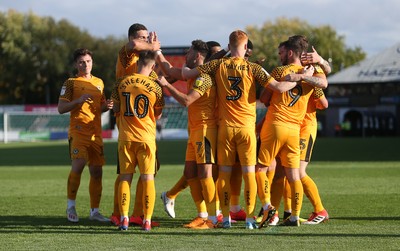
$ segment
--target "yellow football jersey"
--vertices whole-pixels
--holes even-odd
[[[126,141],[146,142],[151,141],[155,141],[156,137],[156,123],[155,119],[154,108],[164,106],[164,101],[161,87],[148,76],[135,73],[134,74],[121,79],[114,87],[112,93],[112,99],[116,102],[120,104],[119,119],[118,130],[119,128],[119,140]]]
[[[293,126],[297,127],[302,124],[307,108],[309,98],[313,93],[314,87],[308,84],[301,80],[293,89],[283,93],[273,92],[271,99],[269,108],[266,116],[266,120],[275,123],[284,124],[287,126],[293,125]],[[291,64],[289,65],[281,66],[274,69],[271,74],[274,78],[280,80],[284,78],[287,74],[296,73],[301,73],[304,67],[300,65]],[[323,73],[322,69],[316,66],[314,75],[315,74]]]
[[[206,125],[209,127],[216,127],[216,115],[215,111],[216,107],[216,87],[214,82],[212,78],[207,74],[201,74],[195,79],[187,80],[188,90],[192,89],[197,92],[202,96],[194,102],[188,106],[188,128],[191,130]]]
[[[79,98],[84,94],[88,94],[92,95],[91,100],[83,103],[82,106],[77,107],[70,112],[70,123],[69,132],[70,134],[75,132],[90,136],[94,135],[98,136],[101,135],[101,115],[102,111],[101,107],[106,99],[104,93],[104,82],[99,78],[92,76],[91,80],[80,77],[74,78],[70,78],[63,84],[59,98],[70,102],[71,101]]]
[[[137,72],[137,62],[139,58],[139,55],[135,53],[128,54],[125,44],[120,50],[118,54],[117,64],[116,65],[116,80],[117,80],[128,75],[130,75]]]
[[[254,126],[256,121],[256,82],[266,87],[273,79],[262,67],[257,64],[248,61],[243,58],[233,57],[227,57],[217,60],[213,60],[206,64],[196,67],[200,72],[208,74],[215,78],[217,88],[219,125],[224,125],[234,127],[245,127]]]
[[[137,62],[139,59],[139,54],[135,53],[136,52],[129,53],[127,52],[125,44],[119,51],[116,66],[116,78],[117,82],[120,79],[132,74],[137,73]],[[117,128],[119,125],[119,114],[117,113],[113,115],[115,115]],[[158,77],[157,75],[153,70],[150,75],[153,79],[157,79]]]
[[[132,74],[137,73],[137,62],[139,59],[139,54],[135,53],[136,52],[129,53],[127,52],[125,44],[119,51],[116,66],[116,80],[118,81],[119,79]],[[153,70],[150,76],[155,79],[158,77],[156,73]]]

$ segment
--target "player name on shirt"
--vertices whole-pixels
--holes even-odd
[[[245,64],[243,64],[225,63],[225,67],[228,69],[243,71],[245,71],[249,70],[249,65]]]
[[[140,78],[133,77],[129,77],[124,79],[121,86],[120,85],[120,89],[124,89],[129,85],[139,84],[144,86],[149,92],[153,92],[154,88],[154,85],[149,81],[151,80]]]

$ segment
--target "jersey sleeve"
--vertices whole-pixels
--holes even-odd
[[[158,77],[157,73],[155,71],[151,71],[150,75],[148,76],[154,80],[156,80]]]
[[[277,67],[273,69],[271,73],[271,76],[278,80],[280,80],[280,79],[282,75],[283,69],[281,67]]]
[[[126,44],[119,50],[116,66],[116,80],[126,76],[126,75],[130,75],[136,72],[137,70],[137,65],[136,63],[139,57],[139,55],[134,52],[128,52],[126,48]]]
[[[201,74],[202,73],[209,74],[209,75],[214,76],[216,71],[221,63],[222,62],[221,59],[217,59],[213,60],[208,62],[208,63],[198,66],[197,68]]]
[[[319,99],[324,96],[324,93],[322,89],[320,88],[314,88],[314,99]]]
[[[194,82],[192,86],[192,89],[197,92],[202,96],[203,96],[205,92],[213,86],[213,82],[211,77],[207,74],[201,73]]]
[[[128,54],[127,50],[126,49],[126,45],[120,49],[119,54],[118,53],[120,63],[123,68],[127,68],[128,67],[130,62],[130,57],[131,59],[133,55],[134,57],[134,53]]]
[[[315,69],[314,74],[324,74],[325,76],[325,74],[321,66],[317,64],[315,64],[313,65]]]
[[[59,99],[67,100],[68,101],[72,101],[73,95],[73,87],[74,83],[73,79],[67,79],[69,80],[65,81],[61,89],[60,95]]]
[[[154,106],[157,107],[162,107],[160,108],[164,107],[165,103],[162,89],[159,85],[155,83],[155,87],[156,101]]]
[[[100,100],[100,104],[102,105],[107,102],[105,101],[107,100],[104,90],[105,92],[104,87],[104,83],[102,79],[98,78],[97,78],[100,83],[101,83],[102,87],[102,96]]]
[[[118,90],[119,84],[120,82],[119,81],[115,83],[112,89],[111,95],[111,99],[116,102],[120,103],[120,100]]]
[[[255,79],[257,82],[258,83],[264,87],[266,87],[274,78],[261,66],[255,63],[251,63],[251,65],[252,73],[255,78]]]

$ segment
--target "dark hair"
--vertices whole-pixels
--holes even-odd
[[[150,63],[154,62],[156,59],[156,55],[157,57],[156,51],[147,50],[139,53],[139,58],[138,63],[142,64],[143,65],[148,65]]]
[[[307,52],[309,44],[307,38],[303,35],[295,35],[290,37],[289,36],[288,43],[289,49],[293,50],[293,51],[299,55],[300,55],[304,52]]]
[[[73,54],[73,60],[75,63],[80,56],[89,55],[92,57],[92,52],[89,50],[85,48],[78,48],[80,49],[76,49]]]
[[[218,46],[220,47],[221,46],[218,42],[214,41],[210,41],[206,42],[206,43],[209,49],[213,47]]]
[[[248,38],[247,48],[253,50],[253,44],[251,40],[249,39]]]
[[[205,57],[206,57],[209,51],[209,48],[205,42],[201,40],[193,40],[192,43],[193,49],[197,51]]]
[[[147,30],[147,29],[144,25],[139,23],[134,23],[136,24],[132,24],[129,28],[128,33],[128,37],[131,36],[135,36],[138,31],[143,30]]]
[[[288,48],[288,40],[285,41],[280,43],[278,47],[279,48],[283,47]]]

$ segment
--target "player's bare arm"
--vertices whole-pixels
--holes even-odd
[[[328,61],[327,61],[321,57],[322,61],[321,59],[319,63],[318,63],[323,70],[325,74],[329,74],[331,71],[331,67]]]
[[[326,77],[324,74],[318,74],[314,75],[312,74],[310,75],[311,72],[314,73],[314,68],[312,65],[308,65],[303,69],[303,73],[295,73],[286,75],[284,78],[287,81],[304,81],[314,87],[317,87],[323,89],[327,88],[328,84]]]
[[[280,93],[286,92],[286,91],[290,90],[296,86],[297,84],[296,82],[288,81],[283,81],[279,82],[275,80],[273,80],[267,87],[274,91],[278,91]]]
[[[160,44],[156,44],[156,43],[151,44],[147,42],[140,39],[135,39],[130,41],[125,45],[126,47],[127,53],[131,54],[131,53],[135,52],[139,52],[147,50],[151,50],[155,51],[160,49]]]
[[[164,56],[161,51],[157,53],[157,62],[161,69],[163,73],[164,74],[169,77],[173,79],[182,80],[184,80],[182,76],[182,70],[181,68],[173,67],[170,63]]]
[[[176,100],[182,105],[186,107],[187,107],[199,98],[202,96],[197,92],[192,89],[191,89],[187,95],[183,93],[178,90],[172,85],[162,76],[157,79],[157,83],[162,87],[167,89]]]
[[[134,52],[140,52],[146,50],[150,50],[155,51],[160,50],[161,46],[161,44],[157,37],[156,33],[154,32],[150,32],[149,39],[148,41],[138,38],[130,40],[125,46],[127,53],[127,54],[131,54]]]
[[[199,70],[196,68],[191,69],[188,67],[186,67],[185,64],[182,68],[182,76],[185,80],[188,79],[192,79],[196,77],[200,74]]]
[[[320,56],[313,46],[312,47],[313,52],[305,53],[303,53],[301,57],[301,61],[303,65],[312,64],[318,64],[323,70],[325,74],[329,74],[331,71],[331,67],[328,61],[327,61]]]
[[[119,113],[120,109],[120,103],[114,100],[113,101],[113,108],[112,108],[114,112],[115,113]]]
[[[323,110],[328,108],[329,104],[327,99],[324,95],[323,97],[319,97],[321,98],[315,100],[316,108],[320,110]]]
[[[102,105],[102,112],[105,112],[109,110],[113,109],[113,101],[111,99],[107,99],[106,102],[105,101]]]
[[[302,74],[289,74],[283,78],[284,81],[279,82],[275,80],[272,81],[268,86],[271,90],[280,92],[281,93],[285,92],[294,88],[297,84],[296,82],[307,76],[311,76],[314,72],[314,68],[312,65],[305,67]]]
[[[326,77],[324,74],[316,74],[318,75],[310,76],[303,75],[301,79],[302,80],[311,85],[315,87],[317,87],[323,89],[327,88],[328,84]]]
[[[267,107],[269,106],[272,95],[272,90],[268,88],[264,88],[261,93],[260,98],[259,98],[262,103]]]
[[[221,49],[221,50],[210,56],[205,62],[208,62],[215,59],[219,59],[222,58],[230,52],[229,49],[227,52],[225,49]]]
[[[155,107],[154,110],[155,119],[157,120],[161,118],[162,116],[162,107]]]

